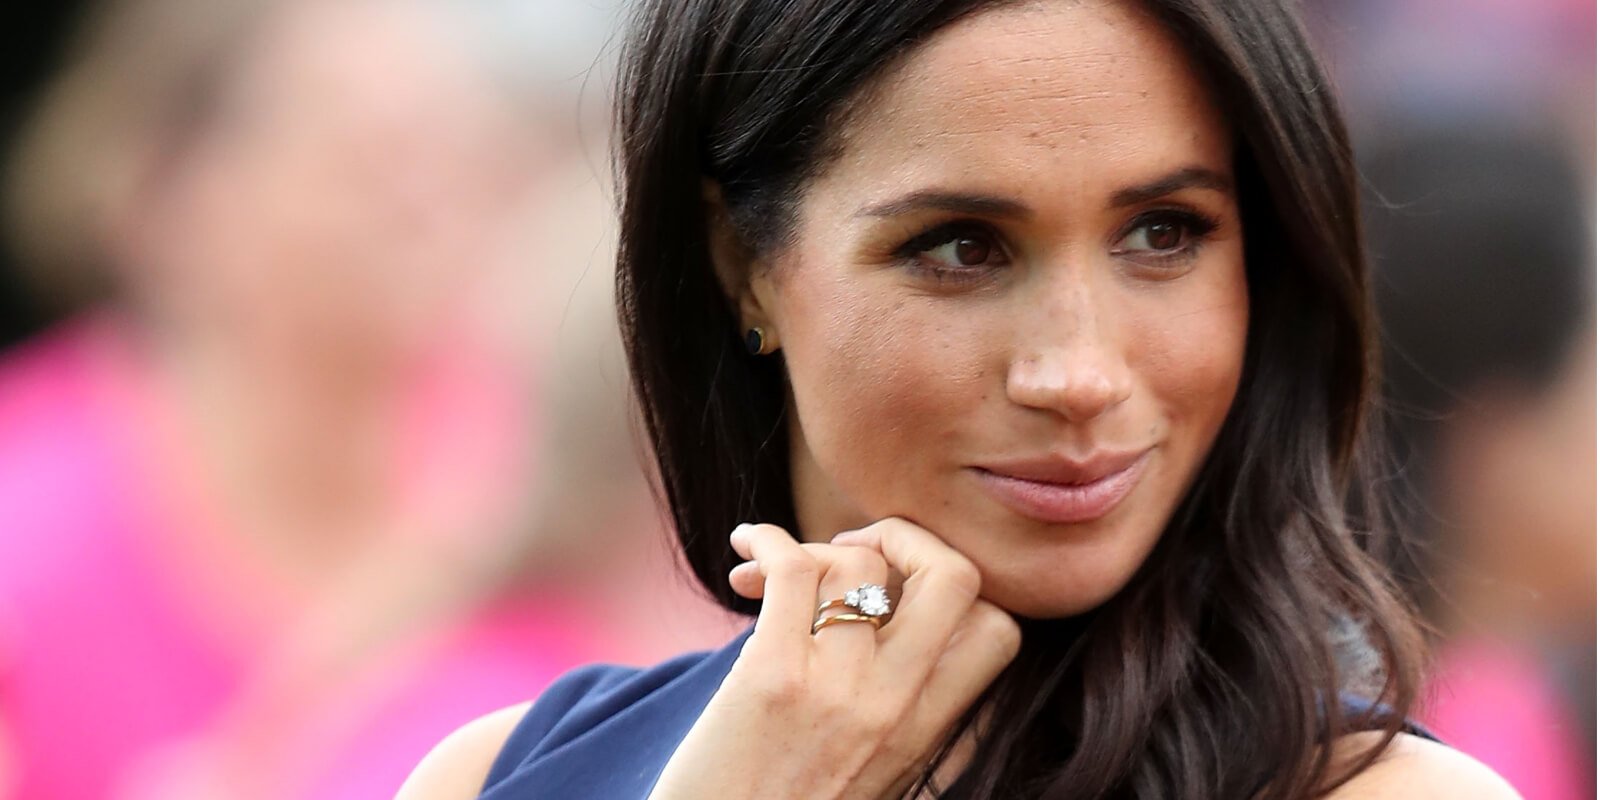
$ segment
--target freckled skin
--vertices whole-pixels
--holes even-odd
[[[801,198],[796,242],[755,273],[744,301],[745,315],[773,331],[790,374],[795,493],[803,538],[814,542],[893,514],[908,517],[943,538],[979,566],[986,598],[1023,617],[1059,617],[1093,608],[1121,588],[1149,554],[1212,444],[1238,389],[1248,320],[1242,232],[1232,189],[1189,187],[1133,206],[1113,207],[1113,194],[1193,166],[1232,177],[1231,136],[1195,66],[1158,24],[1126,3],[1087,2],[1013,8],[982,13],[941,32],[867,90],[842,132],[843,150]],[[1133,492],[1106,516],[1080,524],[1047,524],[1021,515],[986,494],[972,468],[1000,460],[1153,448],[1152,457]],[[938,224],[972,218],[995,229],[1006,262],[972,284],[943,285],[895,253],[906,241]],[[1157,266],[1118,250],[1129,224],[1141,213],[1173,207],[1194,209],[1218,222],[1187,259]],[[1005,197],[1032,209],[1025,219],[922,210],[890,217],[862,216],[859,209],[930,189]]]

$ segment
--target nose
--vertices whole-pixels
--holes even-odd
[[[1074,423],[1086,422],[1110,411],[1131,396],[1135,380],[1114,331],[1108,330],[1107,314],[1096,308],[1088,292],[1080,289],[1046,304],[1036,313],[1017,316],[1026,328],[1019,332],[1018,343],[1007,372],[1006,391],[1011,401],[1023,406],[1053,412]]]

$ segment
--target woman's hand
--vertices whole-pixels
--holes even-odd
[[[731,538],[736,552],[750,560],[730,572],[730,583],[741,595],[764,598],[754,629],[723,683],[666,766],[652,794],[652,800],[686,800],[713,797],[743,800],[899,797],[910,786],[959,717],[1017,653],[1021,630],[1008,614],[979,597],[980,574],[971,562],[926,530],[900,518],[889,518],[857,531],[842,534],[829,544],[802,544],[777,525],[741,526]],[[892,586],[890,570],[904,577],[902,593],[881,631],[864,622],[837,623],[811,634],[818,604],[867,582]]]

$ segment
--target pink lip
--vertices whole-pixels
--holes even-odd
[[[997,500],[1023,516],[1047,523],[1066,523],[1085,522],[1104,516],[1119,504],[1136,485],[1147,462],[1148,449],[1129,453],[1104,453],[1082,462],[1063,459],[1035,459],[973,468],[985,490]]]

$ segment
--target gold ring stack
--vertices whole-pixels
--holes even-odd
[[[820,618],[815,621],[812,628],[812,635],[831,624],[842,622],[870,622],[876,629],[881,627],[882,621],[880,617],[851,613],[843,613]]]
[[[890,602],[885,588],[878,584],[866,583],[855,589],[848,591],[843,598],[837,598],[826,601],[819,605],[812,629],[813,634],[828,626],[837,622],[867,622],[872,624],[875,629],[881,628],[885,617],[890,613]],[[837,608],[847,608],[853,611],[827,616],[823,615],[828,611]]]

